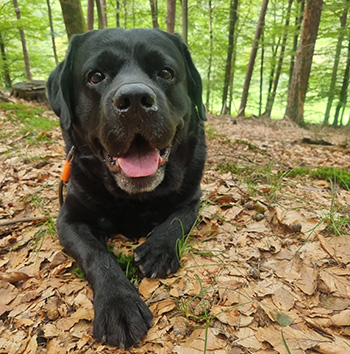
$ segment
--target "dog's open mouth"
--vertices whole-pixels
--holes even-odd
[[[122,171],[127,177],[134,178],[146,177],[154,175],[161,166],[165,165],[169,157],[171,148],[170,146],[161,150],[151,147],[149,143],[144,139],[140,137],[136,137],[125,154],[120,157],[116,157],[106,154],[106,163],[110,170],[115,173]]]

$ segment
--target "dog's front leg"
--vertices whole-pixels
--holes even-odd
[[[93,325],[93,331],[95,338],[108,344],[121,347],[129,347],[138,342],[141,337],[146,334],[152,323],[152,315],[148,308],[141,299],[135,286],[129,282],[123,273],[113,254],[108,251],[103,243],[94,233],[93,229],[88,224],[71,221],[67,216],[65,205],[62,206],[57,223],[57,228],[60,241],[68,253],[74,257],[84,272],[88,280],[92,287],[94,295],[94,309],[95,313]]]
[[[148,236],[146,241],[135,250],[134,257],[136,263],[146,277],[157,278],[164,278],[168,275],[176,272],[180,266],[177,245],[178,240],[186,236],[192,228],[196,220],[199,204],[199,198],[198,200],[194,200],[173,212],[163,223],[155,227]]]

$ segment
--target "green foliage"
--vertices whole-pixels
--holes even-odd
[[[41,108],[34,107],[21,104],[3,103],[3,101],[0,105],[0,109],[5,112],[12,122],[20,125],[21,129],[16,134],[23,135],[28,135],[28,140],[31,142],[36,142],[45,140],[47,138],[44,133],[49,131],[58,126],[58,122],[51,120],[44,116],[45,110]]]
[[[85,277],[85,275],[83,271],[82,270],[79,265],[77,265],[72,269],[71,273],[77,278],[80,279],[84,279]]]
[[[29,2],[19,2],[22,20],[17,22],[12,1],[5,2],[0,8],[0,32],[3,38],[7,60],[10,69],[12,81],[16,82],[25,80],[23,57],[18,29],[22,27],[25,33],[33,79],[46,79],[55,65],[53,54],[46,1],[34,0]],[[195,63],[202,77],[204,90],[208,86],[210,90],[210,111],[218,112],[221,107],[221,97],[223,88],[228,39],[230,0],[212,0],[212,11],[213,55],[210,83],[206,82],[209,64],[209,13],[208,2],[196,1],[189,3],[188,22],[188,45]],[[328,95],[335,49],[337,43],[340,25],[339,17],[347,3],[345,0],[334,2],[324,2],[322,15],[305,105],[305,117],[307,121],[320,122],[323,118],[323,113]],[[264,36],[260,42],[249,93],[246,115],[257,114],[259,106],[260,66],[263,66],[263,83],[262,112],[264,110],[268,92],[270,74],[275,71],[283,34],[285,30],[285,19],[288,0],[280,0],[269,3],[265,21]],[[236,52],[233,75],[233,91],[232,114],[238,111],[242,89],[261,5],[261,0],[240,1],[238,13],[238,22],[235,34],[236,43],[235,48]],[[272,117],[282,118],[285,110],[288,91],[290,60],[293,53],[293,37],[300,32],[294,23],[299,14],[300,2],[293,1],[290,24],[287,30],[288,37],[284,60]],[[152,28],[149,2],[120,2],[119,16],[121,26],[126,28],[141,27]],[[68,42],[60,6],[58,1],[51,1],[55,41],[57,47],[59,59],[62,60],[66,51]],[[157,4],[158,10],[158,21],[161,29],[166,30],[166,21],[167,1],[159,0]],[[346,39],[341,54],[336,92],[339,92],[346,64]],[[115,2],[107,2],[108,27],[116,26],[116,13]],[[182,23],[180,7],[177,3],[175,32],[182,33]],[[81,0],[83,10],[87,10],[87,0]],[[0,73],[4,68],[4,63],[0,55]],[[345,39],[349,37],[350,26],[346,27]],[[97,12],[95,7],[95,27],[97,29]],[[264,56],[262,59],[262,48],[264,48]],[[5,83],[0,81],[0,88]]]
[[[343,168],[327,167],[319,167],[315,169],[307,168],[295,168],[289,172],[288,171],[288,176],[291,177],[301,176],[303,177],[307,175],[311,178],[329,181],[337,183],[341,188],[348,190],[350,189],[350,171]]]
[[[141,274],[139,270],[134,264],[132,255],[126,254],[122,252],[120,252],[116,255],[116,259],[128,279],[134,283],[138,283],[141,279]]]

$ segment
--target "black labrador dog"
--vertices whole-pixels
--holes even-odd
[[[124,275],[114,256],[106,248],[105,242],[108,236],[118,233],[131,237],[147,236],[147,240],[135,250],[134,260],[146,277],[164,277],[178,270],[177,240],[190,231],[195,221],[201,195],[200,183],[205,160],[206,150],[203,123],[205,119],[205,110],[202,101],[202,82],[186,46],[179,36],[152,29],[135,29],[127,30],[114,28],[90,32],[72,37],[65,60],[53,71],[48,80],[47,91],[52,110],[59,116],[67,153],[74,146],[71,175],[65,201],[61,208],[57,222],[58,236],[66,251],[74,257],[83,270],[93,289],[95,314],[93,325],[94,337],[108,344],[123,347],[130,347],[146,334],[152,323],[152,314],[141,299],[136,288]]]

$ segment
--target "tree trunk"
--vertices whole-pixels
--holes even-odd
[[[206,95],[206,107],[207,111],[209,111],[210,99],[210,95],[211,89],[210,91],[211,83],[211,73],[212,67],[213,47],[213,42],[212,17],[212,2],[213,1],[209,0],[208,4],[209,18],[209,48],[208,67],[207,74]]]
[[[155,0],[150,0],[151,13],[152,17],[152,22],[153,28],[159,28],[158,17],[158,13],[156,4]]]
[[[271,68],[271,70],[269,76],[269,80],[267,96],[268,97],[267,101],[268,101],[271,95],[272,90],[273,86],[274,76],[275,78],[276,65],[276,61],[277,55],[281,40],[281,37],[279,37],[276,45],[273,45],[271,49],[272,49],[272,54],[273,62]]]
[[[236,32],[234,40],[234,45],[232,59],[232,64],[230,80],[229,96],[228,113],[229,114],[231,114],[232,110],[233,94],[234,79],[235,67],[237,51],[237,41],[238,35]]]
[[[81,5],[80,0],[60,0],[61,7],[65,25],[67,34],[69,40],[71,39],[72,35],[86,32],[87,28],[85,22]]]
[[[230,5],[229,31],[228,44],[226,64],[225,71],[225,75],[223,91],[221,113],[224,114],[228,113],[228,108],[227,99],[231,76],[232,66],[232,60],[234,45],[234,39],[235,29],[237,21],[238,16],[237,15],[238,4],[238,0],[231,0]]]
[[[283,63],[285,50],[288,36],[288,31],[290,19],[291,11],[293,0],[289,0],[287,9],[283,38],[277,67],[276,74],[273,85],[272,92],[269,96],[266,106],[266,109],[264,115],[265,116],[269,118],[271,117],[272,108],[273,106],[276,94]]]
[[[176,0],[168,0],[167,3],[167,13],[166,20],[167,28],[167,32],[172,33],[174,33],[175,28],[175,24],[176,6]]]
[[[327,125],[329,122],[329,118],[332,105],[335,93],[337,74],[340,57],[344,35],[347,19],[348,10],[349,2],[350,0],[347,0],[341,17],[340,18],[340,29],[337,43],[333,68],[330,87],[328,95],[328,99],[323,123]]]
[[[116,27],[120,27],[120,1],[118,0],[116,0]]]
[[[9,68],[6,53],[5,46],[2,35],[0,32],[0,46],[1,60],[3,64],[2,68],[2,72],[4,80],[5,87],[9,89],[10,89],[12,85]]]
[[[87,9],[87,29],[88,31],[93,30],[94,26],[94,0],[88,0]]]
[[[32,80],[31,74],[30,67],[29,59],[27,50],[25,37],[24,32],[22,28],[19,28],[20,35],[22,47],[23,54],[25,66],[26,76],[28,81]],[[20,9],[19,9],[17,0],[13,0],[13,4],[15,9],[17,20],[19,21],[21,20]]]
[[[124,27],[126,30],[127,26],[128,13],[128,9],[127,7],[128,3],[127,0],[124,0]]]
[[[288,90],[290,89],[291,80],[293,75],[293,71],[295,62],[295,58],[297,50],[299,34],[300,32],[302,21],[304,15],[305,5],[305,0],[300,0],[300,4],[299,13],[298,17],[295,18],[295,31],[293,41],[293,46],[290,63],[289,77]]]
[[[343,112],[344,112],[347,101],[347,94],[349,86],[350,70],[350,33],[349,36],[348,40],[347,57],[347,61],[343,79],[342,87],[340,93],[339,97],[339,101],[336,108],[333,125],[337,127],[338,121],[339,113],[342,108],[343,108]],[[340,125],[344,124],[343,123],[343,114],[340,121]]]
[[[262,110],[262,103],[263,87],[263,83],[264,65],[265,48],[264,37],[264,28],[262,29],[261,38],[261,56],[260,69],[260,73],[259,96],[259,116],[261,116]]]
[[[100,0],[102,16],[103,27],[106,28],[108,27],[107,15],[107,11],[106,0]]]
[[[103,17],[101,2],[100,0],[95,0],[96,7],[97,11],[98,19],[98,29],[102,29],[104,28]]]
[[[188,0],[183,0],[181,1],[182,17],[182,37],[183,41],[187,44],[188,38]]]
[[[49,23],[51,35],[52,45],[53,52],[56,65],[58,65],[58,59],[56,47],[55,40],[53,23],[52,16],[50,1],[51,0],[46,0],[47,4],[48,14]]]
[[[288,98],[287,106],[285,114],[285,118],[289,118],[300,125],[304,125],[304,105],[308,84],[315,44],[317,36],[321,15],[323,0],[307,0],[303,21],[302,29],[294,67]]]
[[[261,35],[263,25],[267,9],[268,4],[268,0],[263,0],[260,13],[253,44],[250,56],[246,74],[241,101],[240,107],[239,109],[238,116],[244,116],[246,107],[249,90],[250,83],[253,71],[255,61],[259,44],[259,40]]]

